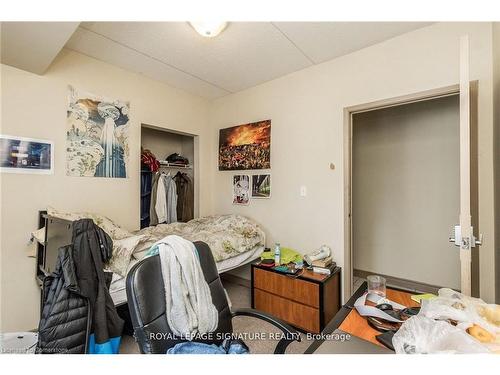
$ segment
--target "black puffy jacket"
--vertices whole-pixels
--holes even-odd
[[[44,279],[43,286],[43,305],[39,328],[39,335],[37,349],[38,353],[89,353],[89,338],[92,334],[93,343],[99,345],[107,342],[112,338],[120,337],[123,329],[123,321],[118,315],[108,290],[105,274],[103,270],[103,257],[106,261],[111,253],[112,241],[106,233],[89,219],[84,219],[73,222],[72,244],[60,248],[54,273]]]

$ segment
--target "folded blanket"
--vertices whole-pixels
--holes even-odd
[[[175,235],[170,235],[155,243],[152,248],[158,248],[161,264],[161,268],[165,291],[166,307],[168,324],[175,335],[189,340],[191,336],[212,332],[218,327],[218,312],[212,301],[210,290],[205,278],[199,262],[197,251],[193,243]]]

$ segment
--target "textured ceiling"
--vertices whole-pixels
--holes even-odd
[[[205,38],[196,33],[187,22],[83,22],[76,29],[77,23],[42,23],[30,22],[5,27],[2,23],[2,41],[2,62],[41,74],[55,57],[71,33],[65,47],[103,61],[163,82],[197,95],[211,99],[234,93],[307,67],[324,62],[428,25],[430,23],[402,22],[233,22],[216,38]],[[53,47],[37,49],[36,45]],[[25,48],[15,48],[20,45],[29,46]]]

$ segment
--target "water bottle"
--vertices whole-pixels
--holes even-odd
[[[274,260],[275,258],[275,266],[279,266],[281,262],[281,254],[280,243],[275,243]]]

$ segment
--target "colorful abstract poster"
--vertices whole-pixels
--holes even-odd
[[[107,99],[91,94],[78,91],[69,85],[69,100],[67,112],[67,175],[72,176],[126,178],[127,174],[129,154],[129,103],[118,100]]]
[[[54,174],[54,145],[52,141],[43,140],[30,138],[0,135],[0,171],[10,173]]]
[[[220,130],[219,139],[219,170],[246,170],[269,169],[270,165],[271,127],[271,120],[256,122],[223,129]]]

